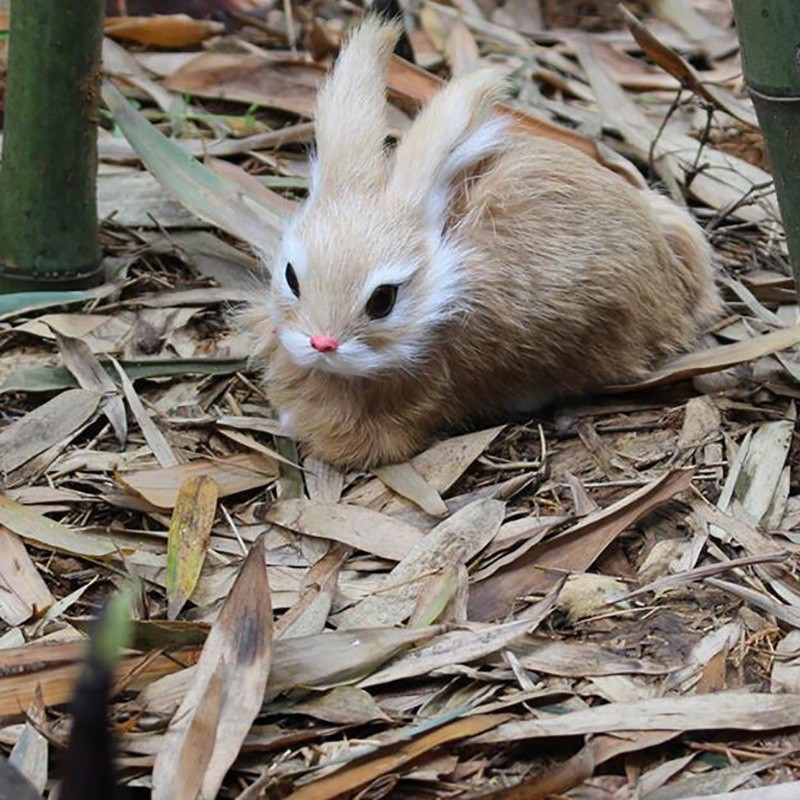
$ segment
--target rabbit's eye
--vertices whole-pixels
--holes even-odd
[[[300,290],[298,280],[294,269],[291,263],[287,263],[285,273],[287,283],[294,296],[298,298],[300,297]]]
[[[399,286],[391,284],[384,284],[379,286],[374,290],[366,304],[366,312],[371,319],[381,319],[387,317],[394,307]]]

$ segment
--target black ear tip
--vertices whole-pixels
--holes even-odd
[[[371,6],[371,13],[384,19],[389,20],[397,20],[402,23],[403,21],[403,12],[397,0],[374,0]],[[394,49],[394,53],[409,62],[414,63],[414,56],[410,41],[404,26],[403,31]]]

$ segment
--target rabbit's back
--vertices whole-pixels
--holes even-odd
[[[511,391],[506,407],[517,406],[517,398],[568,395],[641,377],[659,359],[690,347],[706,319],[718,306],[710,264],[681,259],[671,248],[648,193],[630,186],[619,176],[568,146],[524,136],[514,137],[506,150],[482,173],[466,180],[450,224],[472,247],[464,271],[464,290],[469,310],[461,320],[462,334],[447,334],[449,361],[457,383],[468,387],[479,405],[489,406],[497,401],[498,391]]]

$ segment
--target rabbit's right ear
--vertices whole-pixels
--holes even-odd
[[[428,102],[398,145],[388,191],[408,203],[423,208],[433,224],[440,222],[449,201],[454,177],[461,171],[475,165],[496,150],[504,140],[508,119],[491,113],[493,104],[504,98],[509,89],[502,70],[492,67],[485,67],[451,81]]]
[[[346,186],[357,188],[373,185],[383,179],[385,168],[384,142],[388,131],[386,103],[386,78],[389,60],[400,33],[400,25],[369,14],[350,35],[339,55],[331,74],[326,80],[318,94],[315,119],[317,153],[312,173],[312,190],[336,191]]]

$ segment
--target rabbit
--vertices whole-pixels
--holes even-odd
[[[689,213],[651,190],[638,188],[570,146],[514,130],[512,120],[492,109],[507,93],[507,83],[496,67],[481,67],[448,83],[425,105],[392,152],[387,149],[386,84],[389,60],[398,35],[398,26],[368,16],[349,37],[317,98],[316,145],[309,195],[285,231],[280,254],[272,266],[269,289],[254,297],[246,316],[256,333],[255,353],[265,361],[265,390],[287,432],[304,442],[311,455],[340,467],[363,469],[409,459],[432,441],[438,431],[513,412],[532,412],[553,401],[643,377],[660,360],[687,349],[720,309],[710,246]]]

